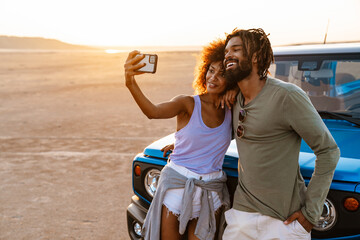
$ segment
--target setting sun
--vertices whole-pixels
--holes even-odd
[[[113,54],[123,52],[121,50],[111,49],[106,49],[105,52],[109,54]]]

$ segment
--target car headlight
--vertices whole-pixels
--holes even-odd
[[[160,175],[160,171],[157,169],[152,169],[147,172],[147,173],[144,180],[144,185],[147,192],[151,197],[153,197],[156,191],[158,182]]]
[[[137,222],[134,222],[133,226],[133,230],[137,237],[141,237],[142,235],[142,229],[141,225]]]
[[[314,230],[321,231],[327,231],[331,229],[335,224],[337,219],[337,215],[336,210],[333,203],[328,199],[326,199],[323,207],[323,211],[319,221],[317,225],[314,226]]]

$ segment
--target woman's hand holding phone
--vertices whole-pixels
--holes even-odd
[[[145,73],[156,73],[157,61],[158,58],[156,54],[141,54],[139,51],[135,50],[135,51],[130,52],[126,61],[124,65],[125,73],[126,85],[131,84],[135,80],[133,76],[138,75]]]
[[[130,52],[124,65],[125,74],[126,86],[128,86],[132,84],[135,79],[134,76],[137,75],[143,74],[143,72],[136,71],[139,69],[145,66],[145,63],[140,63],[141,60],[145,58],[145,56],[141,54],[140,53],[140,52],[135,50],[135,51]]]

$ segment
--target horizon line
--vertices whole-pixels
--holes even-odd
[[[0,37],[30,38],[37,39],[53,40],[58,41],[62,43],[74,46],[95,48],[104,50],[108,49],[121,50],[125,50],[141,48],[154,50],[158,49],[158,51],[180,50],[193,51],[200,51],[205,45],[200,45],[196,44],[192,45],[138,45],[109,45],[87,44],[79,44],[66,42],[58,39],[35,36],[29,37],[31,36],[4,35],[0,34]],[[292,46],[303,45],[315,45],[330,44],[353,43],[360,43],[360,38],[359,40],[337,41],[329,41],[325,43],[321,41],[298,42],[272,45],[272,47]],[[6,49],[1,47],[0,47],[0,49]]]

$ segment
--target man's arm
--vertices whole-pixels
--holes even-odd
[[[236,97],[240,90],[238,87],[239,86],[237,86],[232,89],[227,90],[224,94],[220,99],[220,104],[221,108],[225,108],[225,103],[230,110],[236,101]]]
[[[285,117],[293,130],[298,133],[311,148],[316,156],[315,166],[313,174],[307,188],[305,204],[299,212],[293,213],[300,216],[303,215],[313,226],[317,223],[322,212],[324,202],[330,187],[335,169],[340,156],[340,151],[334,139],[308,97],[302,90],[296,87],[294,90],[289,93],[284,101],[284,109]],[[309,228],[305,221],[303,227]],[[288,220],[292,219],[294,216],[290,216]]]

